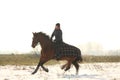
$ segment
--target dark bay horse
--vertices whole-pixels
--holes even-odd
[[[34,49],[38,43],[40,43],[42,50],[41,49],[41,54],[39,62],[35,70],[32,74],[35,74],[38,70],[40,66],[42,67],[44,71],[48,72],[49,70],[43,66],[43,64],[52,59],[57,59],[55,57],[55,53],[54,42],[51,42],[53,41],[49,38],[50,37],[45,34],[46,33],[39,32],[37,33],[33,33],[33,37],[32,46]],[[67,63],[60,68],[65,69],[65,71],[69,70],[72,63],[75,67],[76,69],[76,74],[78,74],[79,66],[78,62],[81,62],[82,60],[81,51],[77,48],[73,46],[69,46],[69,45],[66,47],[70,47],[74,49],[70,50],[73,52],[77,50],[78,52],[78,56],[63,56],[59,59],[62,60],[67,60]],[[73,54],[75,54],[74,52]]]

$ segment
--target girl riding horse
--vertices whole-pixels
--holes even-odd
[[[38,43],[40,43],[42,50],[41,49],[41,54],[39,62],[35,70],[32,74],[35,74],[41,65],[41,67],[42,67],[44,71],[48,72],[49,70],[43,66],[43,64],[52,59],[56,59],[55,56],[56,55],[55,51],[54,42],[52,42],[52,40],[45,34],[41,32],[37,33],[33,33],[33,37],[32,46],[34,49]],[[79,66],[78,62],[81,62],[82,60],[81,52],[80,49],[79,49],[75,47],[64,43],[62,49],[61,47],[60,52],[62,55],[59,60],[66,60],[67,62],[66,64],[62,66],[62,69],[65,69],[65,71],[69,70],[72,63],[75,67],[76,69],[76,74],[78,74]]]

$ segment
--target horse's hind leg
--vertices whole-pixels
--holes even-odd
[[[77,61],[75,61],[71,63],[75,66],[76,70],[76,75],[78,75],[79,67],[79,63],[78,65]]]
[[[69,70],[71,65],[67,65],[66,69],[65,70],[65,71]]]
[[[67,64],[62,65],[61,69],[64,69],[67,65],[69,63],[65,63]]]
[[[69,70],[71,66],[71,63],[73,62],[69,61],[68,62],[65,66],[66,67],[65,71]]]

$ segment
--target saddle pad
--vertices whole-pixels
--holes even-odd
[[[79,49],[75,47],[65,43],[61,44],[61,45],[59,49],[60,49],[60,51],[59,55],[62,56],[73,56],[80,57],[81,55],[81,53]]]

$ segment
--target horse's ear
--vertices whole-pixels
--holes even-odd
[[[36,33],[32,32],[33,35]]]

